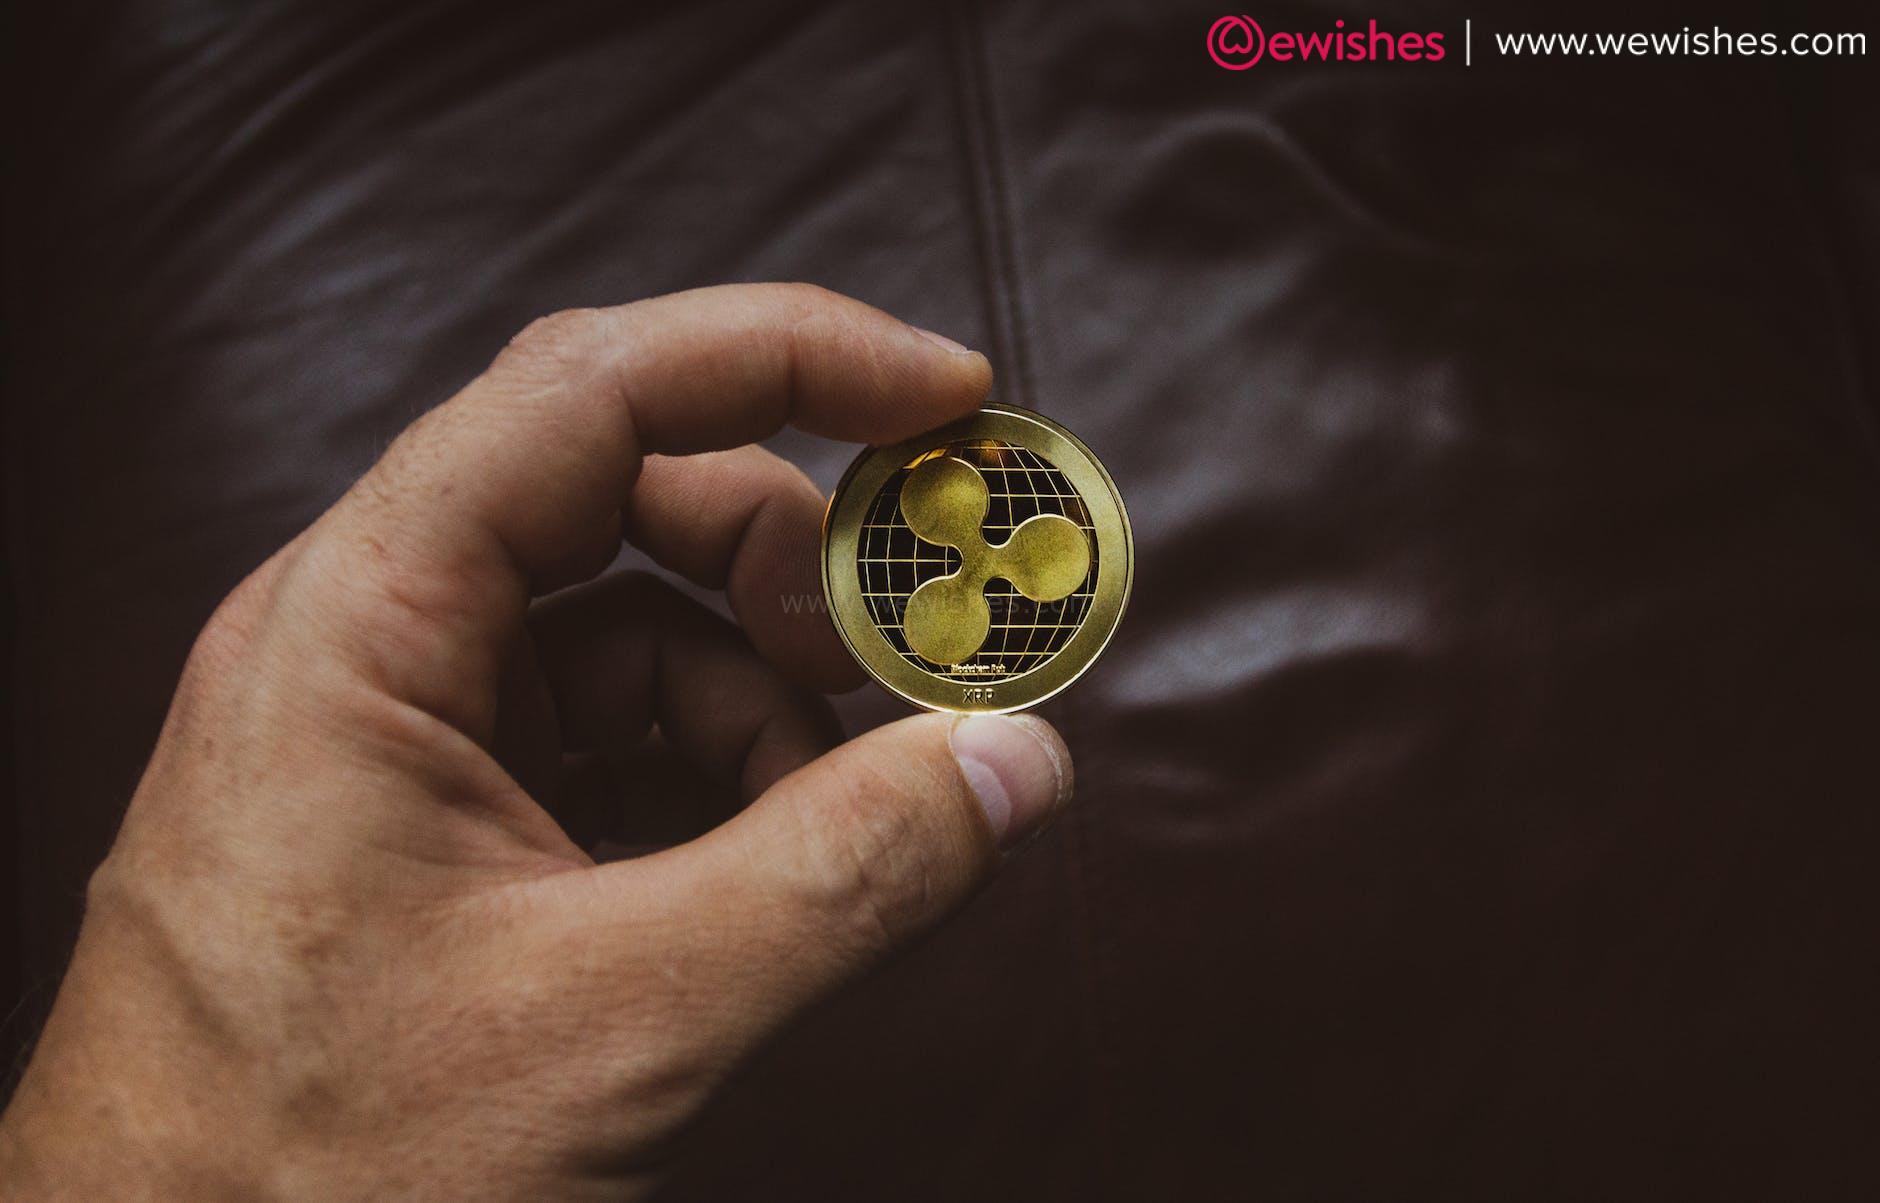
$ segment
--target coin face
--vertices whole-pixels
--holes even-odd
[[[995,405],[950,426],[893,446],[866,449],[851,465],[831,498],[823,530],[823,584],[831,615],[848,648],[878,682],[907,701],[929,710],[1007,713],[1035,705],[1073,683],[1107,645],[1124,611],[1133,575],[1133,545],[1127,514],[1113,481],[1090,451],[1063,427],[1030,411]]]

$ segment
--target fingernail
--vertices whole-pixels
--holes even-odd
[[[1011,849],[1042,827],[1071,794],[1072,776],[1068,751],[1054,730],[1041,720],[1028,716],[1015,717],[975,715],[959,719],[950,730],[950,745],[963,776],[974,791],[1001,852]]]
[[[911,328],[918,334],[930,342],[954,354],[972,354],[971,349],[956,341],[933,331],[915,326]]]

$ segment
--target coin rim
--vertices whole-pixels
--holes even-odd
[[[1105,649],[1119,626],[1133,586],[1133,532],[1119,490],[1103,465],[1076,436],[1043,414],[993,403],[964,419],[896,444],[865,449],[851,463],[834,490],[825,512],[822,535],[822,576],[825,599],[834,627],[850,652],[877,683],[912,705],[932,711],[966,713],[1011,713],[1040,704],[1076,682]],[[938,701],[937,693],[960,697],[973,684],[934,676],[906,661],[869,617],[855,566],[861,524],[887,479],[917,456],[945,443],[988,437],[1032,451],[1063,473],[1088,507],[1097,539],[1098,581],[1087,617],[1062,648],[1036,669],[990,684],[996,704]]]

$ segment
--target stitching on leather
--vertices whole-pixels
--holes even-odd
[[[974,231],[979,256],[995,359],[1000,377],[1011,382],[1005,401],[1028,408],[1037,408],[1022,287],[1020,282],[1008,184],[1005,177],[1002,141],[988,77],[983,22],[976,0],[957,0],[949,6],[953,26],[952,51]]]

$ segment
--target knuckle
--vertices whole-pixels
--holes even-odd
[[[129,890],[135,879],[121,869],[119,856],[114,853],[107,856],[92,872],[87,880],[84,892],[84,909],[87,914],[95,914],[123,905],[129,895]]]
[[[534,366],[558,369],[589,360],[598,352],[604,341],[607,323],[603,311],[586,308],[557,311],[535,319],[512,339],[498,360],[512,366]]]
[[[121,838],[86,881],[83,900],[85,923],[136,927],[151,935],[160,934],[167,906],[175,900],[167,886],[173,883],[172,876],[155,868],[150,850],[141,848],[140,842]]]
[[[796,373],[813,380],[838,381],[842,387],[860,397],[886,402],[895,397],[905,382],[900,378],[903,365],[884,340],[883,316],[858,302],[814,285],[788,285],[792,292],[791,351]]]
[[[457,408],[448,402],[429,408],[414,420],[387,446],[377,462],[357,483],[354,492],[368,506],[384,508],[395,504],[402,479],[429,466],[436,460],[436,448],[448,440],[461,420]]]
[[[793,491],[807,502],[813,511],[819,514],[826,504],[827,499],[812,477],[800,466],[779,456],[776,461],[779,466],[780,479],[777,493],[784,494]]]
[[[787,316],[790,325],[799,336],[812,335],[821,340],[832,340],[841,332],[854,331],[856,313],[861,307],[849,298],[822,286],[810,283],[794,282],[766,286],[765,298],[780,313]]]
[[[220,604],[200,630],[188,656],[182,680],[184,685],[195,684],[200,677],[241,658],[251,646],[258,620],[252,605],[241,598],[237,592]]]
[[[291,544],[243,580],[219,603],[199,632],[190,650],[179,684],[179,691],[193,691],[238,664],[251,654],[273,602],[273,593],[288,556],[296,545]]]
[[[772,286],[780,297],[807,310],[825,310],[841,306],[848,298],[820,284],[802,281],[790,281],[776,284]]]

